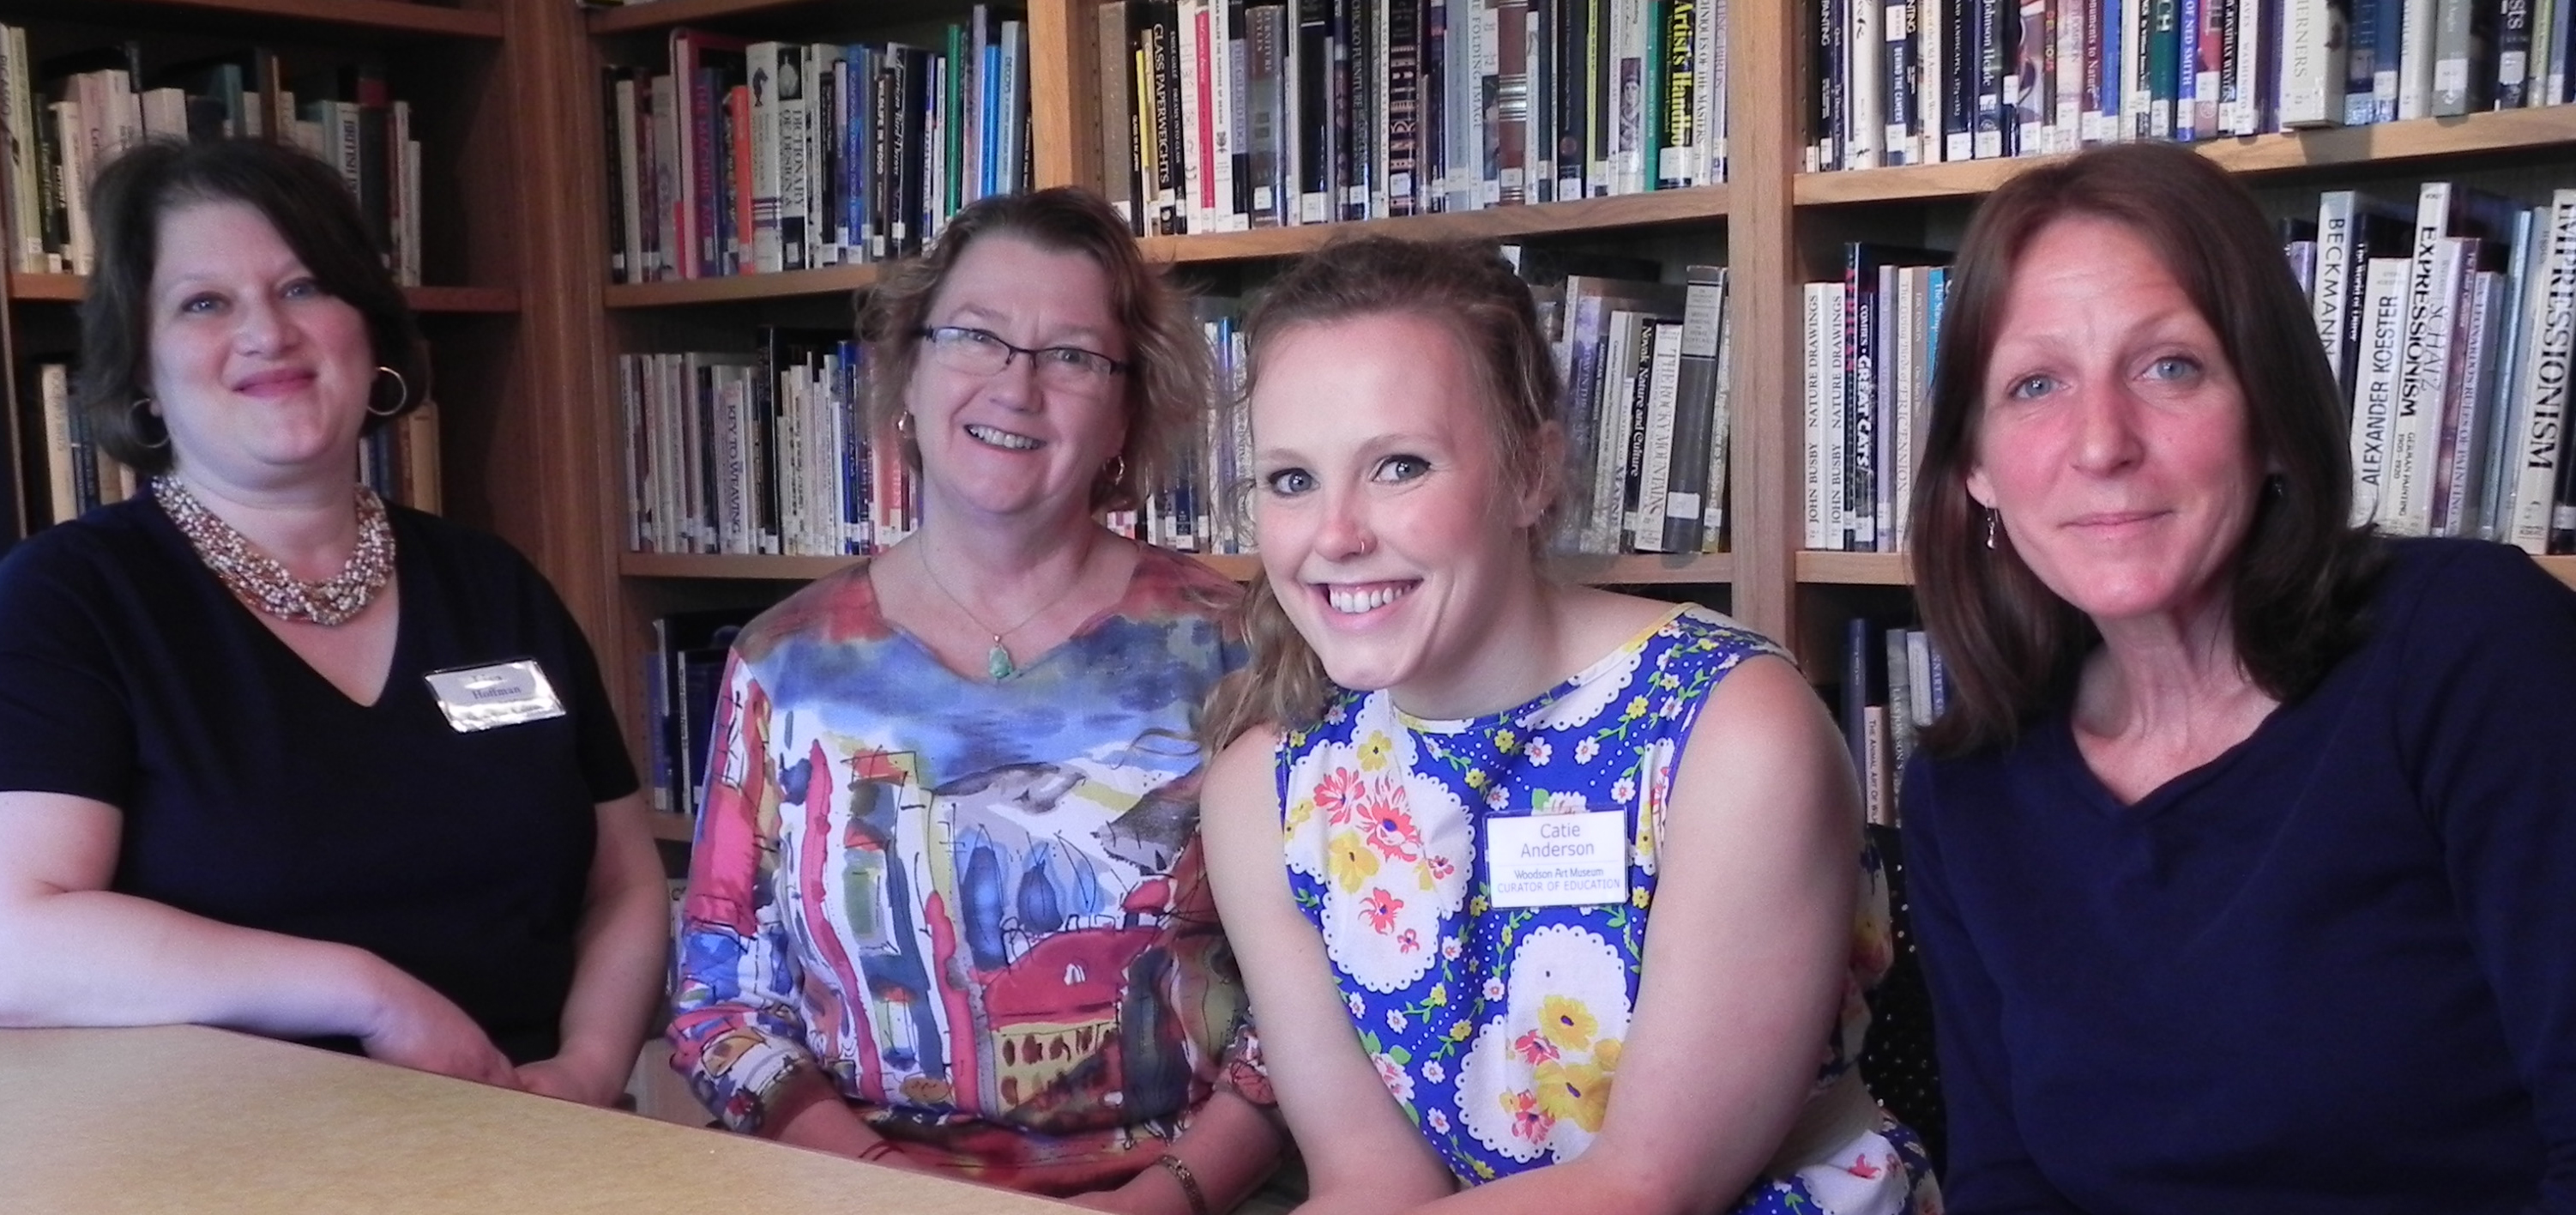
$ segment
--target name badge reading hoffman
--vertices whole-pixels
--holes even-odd
[[[1531,907],[1597,905],[1626,901],[1628,894],[1626,815],[1619,810],[1548,814],[1487,820],[1487,856],[1495,907]]]
[[[453,730],[471,732],[564,716],[565,710],[538,663],[533,658],[481,666],[458,668],[428,673],[425,678]]]

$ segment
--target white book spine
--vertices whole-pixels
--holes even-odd
[[[1847,11],[1845,98],[1852,109],[1843,125],[1846,133],[1843,169],[1866,169],[1881,165],[1881,145],[1886,109],[1883,35],[1881,27],[1885,15],[1878,0],[1849,0]]]
[[[2431,115],[2435,60],[2436,0],[2404,0],[2402,19],[2401,56],[2398,68],[2396,117],[2402,121]]]
[[[2370,258],[2365,276],[2364,319],[2352,419],[2351,458],[2355,480],[2351,522],[2358,527],[2381,518],[2387,482],[2390,435],[2394,423],[2403,364],[2407,290],[2412,261],[2403,257]]]
[[[2284,129],[2339,125],[2344,115],[2344,82],[2346,75],[2346,52],[2344,30],[2327,0],[2286,0],[2280,81],[2279,120]]]
[[[2358,197],[2353,191],[2327,191],[2321,196],[2317,220],[2316,264],[2311,295],[2312,318],[2330,368],[2340,383],[2347,382],[2343,336],[2354,292],[2352,256]]]
[[[1663,541],[1678,402],[1680,362],[1684,343],[1682,323],[1655,323],[1650,370],[1648,426],[1643,445],[1643,463],[1638,472],[1639,488],[1632,547],[1643,552],[1667,552]]]
[[[2514,437],[2518,442],[2507,540],[2536,555],[2546,552],[2559,463],[2565,456],[2565,410],[2568,398],[2571,351],[2576,351],[2576,190],[2561,189],[2554,193],[2544,238],[2547,252],[2534,279],[2532,295],[2536,308],[2528,330],[2522,382],[2517,395]]]
[[[2410,289],[2397,417],[2392,425],[2387,487],[2390,508],[2380,518],[2384,528],[2403,535],[2422,535],[2430,532],[2433,486],[2444,407],[2449,388],[2455,318],[2468,254],[2461,238],[2440,238],[2426,256],[2419,251]]]

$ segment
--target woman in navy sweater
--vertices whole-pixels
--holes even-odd
[[[1912,890],[1935,1006],[1951,1134],[1953,1212],[2576,1212],[2576,817],[2576,596],[2505,546],[2453,540],[2390,540],[2355,525],[2344,411],[2301,295],[2253,198],[2205,159],[2171,146],[2133,144],[2027,172],[1989,198],[1971,228],[1953,281],[1912,535],[1924,614],[1954,679],[1949,707],[1905,781]]]

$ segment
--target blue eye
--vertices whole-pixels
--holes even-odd
[[[185,314],[205,314],[218,310],[223,304],[221,297],[209,293],[190,296],[180,301],[179,310]]]
[[[1379,464],[1376,476],[1378,480],[1398,483],[1417,479],[1431,471],[1431,462],[1416,456],[1399,454],[1387,458]]]
[[[2156,359],[2148,368],[2149,377],[2167,381],[2184,381],[2197,377],[2203,368],[2196,359],[2180,355],[2170,355]]]
[[[2016,381],[2007,388],[2005,395],[2014,400],[2035,400],[2058,387],[2058,382],[2051,377],[2043,375],[2034,375]]]
[[[295,300],[317,298],[327,294],[316,281],[308,278],[295,280],[285,285],[280,293],[284,298]]]
[[[1289,468],[1270,472],[1262,477],[1263,488],[1274,496],[1291,497],[1309,492],[1315,487],[1315,478],[1302,468]]]

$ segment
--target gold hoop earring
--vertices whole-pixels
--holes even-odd
[[[906,441],[912,441],[915,437],[915,424],[913,416],[908,410],[899,414],[894,422],[894,430],[899,438]]]
[[[1103,475],[1111,486],[1118,486],[1124,483],[1127,473],[1127,464],[1122,453],[1114,455],[1103,467]]]
[[[147,418],[157,420],[157,416],[153,411],[154,401],[147,396],[138,398],[129,405],[129,429],[136,436],[135,441],[142,447],[155,450],[167,447],[170,441],[166,423],[162,423],[163,434],[158,442],[146,442],[140,436],[145,432],[141,420]]]
[[[390,375],[395,378],[401,390],[400,397],[391,409],[377,410],[371,401],[366,408],[368,413],[377,417],[392,417],[402,412],[409,402],[409,392],[407,379],[398,371],[388,366],[381,365],[375,369],[379,376]],[[370,395],[372,399],[373,389],[371,384]]]

